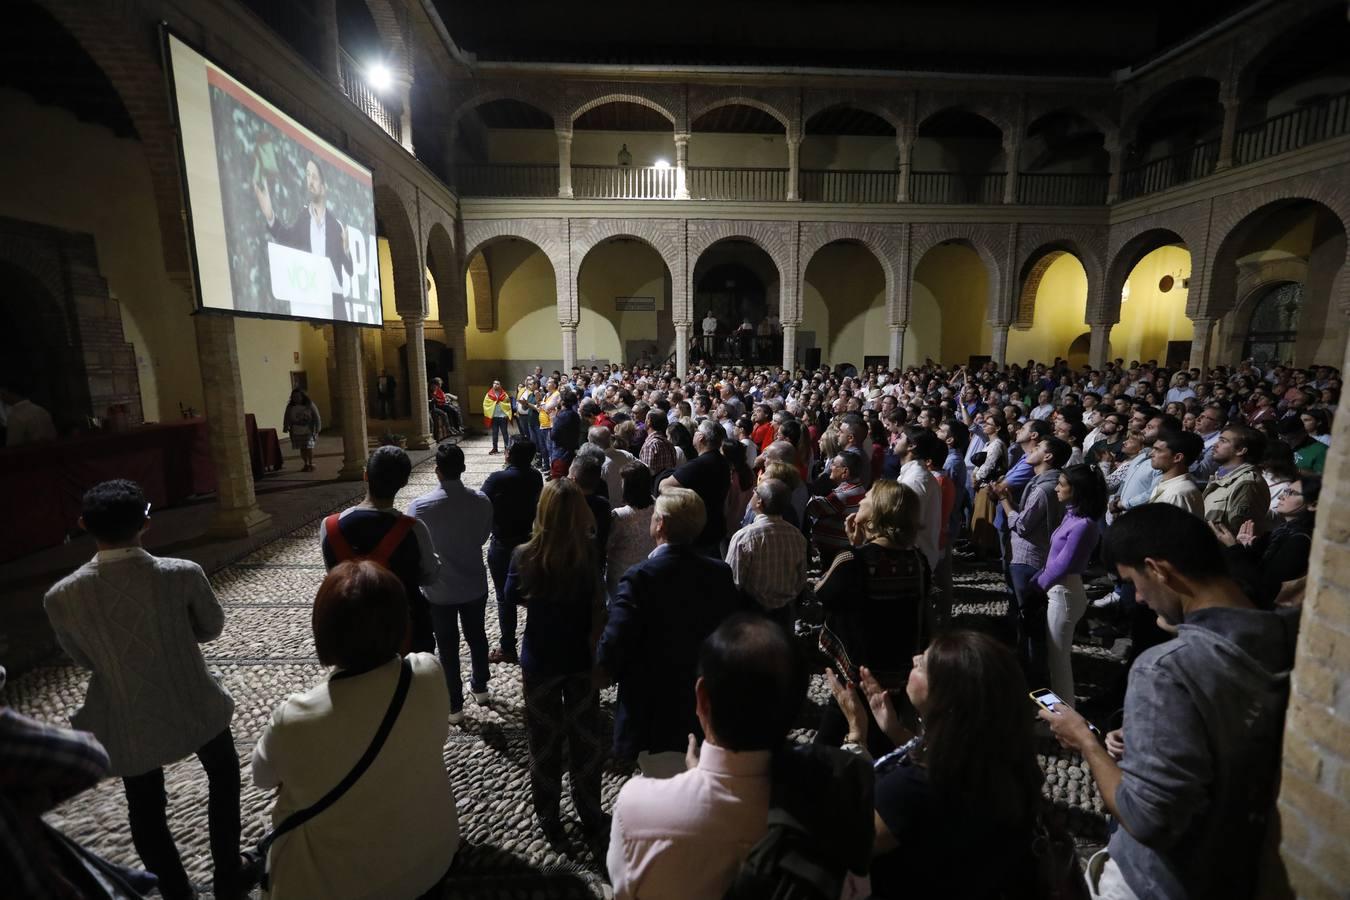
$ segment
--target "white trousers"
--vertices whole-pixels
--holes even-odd
[[[1076,625],[1085,613],[1087,600],[1081,577],[1077,575],[1067,575],[1061,581],[1048,589],[1047,630],[1047,650],[1052,689],[1066,702],[1072,705],[1076,704],[1075,688],[1071,662],[1073,637]]]
[[[1106,849],[1102,849],[1093,855],[1088,861],[1086,874],[1090,895],[1095,900],[1140,900],[1125,881],[1119,868]]]

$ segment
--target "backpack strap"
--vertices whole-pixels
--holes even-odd
[[[388,568],[389,560],[411,530],[415,521],[412,517],[400,514],[395,523],[366,558]]]
[[[335,513],[325,518],[324,523],[325,536],[337,562],[342,562],[354,558],[355,554],[350,544],[342,533],[339,525],[340,513]]]

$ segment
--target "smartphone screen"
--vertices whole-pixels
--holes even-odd
[[[1059,705],[1066,705],[1062,699],[1050,689],[1038,689],[1030,693],[1031,698],[1046,709],[1052,711]]]

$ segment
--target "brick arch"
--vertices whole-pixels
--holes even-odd
[[[179,175],[178,150],[164,92],[164,78],[157,42],[151,41],[124,12],[125,4],[111,0],[39,0],[41,6],[74,38],[108,78],[135,125],[150,176],[159,221],[161,250],[167,270],[174,281],[189,287],[191,270],[182,211],[185,207]]]
[[[686,264],[684,279],[686,285],[692,283],[694,271],[702,254],[714,244],[726,240],[744,240],[756,245],[767,254],[777,268],[779,276],[780,318],[786,325],[800,322],[800,294],[798,288],[798,223],[731,220],[690,220],[687,225]]]
[[[425,291],[423,249],[408,212],[409,205],[402,194],[407,190],[381,179],[377,169],[374,187],[374,197],[376,213],[384,234],[388,241],[392,265],[396,308],[401,316],[425,317],[427,313]]]
[[[1001,137],[1004,142],[1020,137],[1016,132],[1011,119],[1003,110],[992,104],[975,100],[963,100],[956,102],[948,102],[936,103],[922,107],[920,116],[916,116],[915,131],[916,138],[924,124],[940,113],[952,110],[957,110],[969,113],[984,119],[1000,131]]]
[[[1338,7],[1343,15],[1345,4],[1339,0],[1316,0],[1303,14],[1294,19],[1269,18],[1262,24],[1266,27],[1249,29],[1235,45],[1234,79],[1237,95],[1244,98],[1250,95],[1253,80],[1259,67],[1269,61],[1270,53],[1286,40],[1309,27],[1309,20],[1323,13],[1330,7]]]
[[[914,274],[925,255],[938,244],[955,241],[965,244],[975,251],[985,266],[988,277],[987,318],[993,324],[1001,321],[998,301],[1007,276],[998,260],[1005,255],[1007,242],[1006,231],[998,226],[950,224],[937,226],[914,226],[909,259],[910,263],[907,281],[911,287],[905,293],[905,305],[901,322],[909,321],[909,305]]]
[[[1026,137],[1033,126],[1048,117],[1059,114],[1067,114],[1079,117],[1093,125],[1107,138],[1108,144],[1117,130],[1117,125],[1110,116],[1086,104],[1049,104],[1029,112],[1021,137]]]
[[[389,0],[364,0],[374,22],[382,45],[389,53],[398,70],[405,74],[410,78],[414,76],[413,61],[405,35],[403,18],[395,4]]]
[[[556,131],[559,120],[553,103],[529,89],[522,86],[488,87],[473,94],[455,107],[450,116],[449,139],[452,147],[457,138],[463,116],[483,105],[499,100],[514,100],[528,105],[548,115]]]
[[[504,240],[522,240],[531,244],[547,258],[553,270],[555,279],[555,299],[560,324],[577,324],[580,314],[573,304],[567,281],[570,272],[567,221],[560,219],[493,219],[489,220],[468,220],[463,223],[463,255],[461,259],[461,278],[466,277],[472,260],[481,251],[491,244]]]
[[[900,274],[904,265],[902,245],[895,237],[889,227],[856,223],[829,223],[802,223],[798,249],[802,280],[813,256],[830,243],[845,241],[861,244],[874,256],[880,265],[884,276],[888,324],[899,324],[902,303]]]
[[[685,237],[683,224],[678,220],[624,219],[598,219],[575,219],[570,222],[570,270],[569,287],[574,307],[579,309],[579,280],[580,270],[586,256],[600,243],[616,237],[626,237],[640,240],[656,251],[668,268],[671,278],[671,315],[676,323],[692,324],[692,311],[689,307],[687,281],[681,277],[684,270],[684,247]]]
[[[1141,94],[1138,102],[1129,107],[1128,111],[1122,118],[1120,132],[1124,140],[1132,141],[1143,119],[1163,101],[1175,86],[1185,82],[1196,81],[1210,81],[1216,85],[1216,101],[1221,98],[1223,89],[1223,77],[1213,70],[1213,64],[1208,60],[1200,60],[1183,71],[1169,71],[1168,81],[1153,84],[1147,93]]]
[[[1264,262],[1246,269],[1238,274],[1234,293],[1235,303],[1228,321],[1224,323],[1220,345],[1227,350],[1225,358],[1232,360],[1240,360],[1257,300],[1263,296],[1269,288],[1282,284],[1293,283],[1306,284],[1308,273],[1308,261],[1297,257],[1288,257]]]
[[[632,103],[649,108],[665,116],[671,123],[672,131],[688,132],[687,121],[681,123],[681,117],[674,108],[673,104],[665,103],[645,94],[635,93],[631,87],[620,91],[607,91],[587,99],[574,107],[566,117],[567,129],[572,129],[577,119],[586,112],[599,106],[617,102]]]
[[[440,321],[447,326],[462,326],[468,323],[467,300],[461,279],[456,277],[459,271],[454,243],[447,224],[437,220],[430,226],[425,243],[425,253],[426,263],[436,284]]]
[[[803,108],[801,127],[804,136],[807,124],[814,116],[831,109],[842,107],[855,109],[871,113],[887,121],[896,131],[898,135],[904,133],[907,126],[903,115],[879,100],[860,96],[841,96],[831,94],[812,98],[813,102]]]
[[[1014,255],[1017,279],[1011,286],[1011,308],[1005,311],[1015,328],[1022,330],[1032,326],[1036,293],[1046,269],[1064,253],[1074,256],[1085,272],[1087,282],[1088,312],[1093,308],[1093,298],[1100,294],[1104,279],[1102,256],[1105,250],[1106,233],[1104,228],[1052,226],[1024,226],[1019,229],[1017,251]]]
[[[1350,175],[1350,165],[1340,167],[1341,173],[1337,178],[1320,171],[1316,176],[1301,176],[1226,197],[1215,203],[1211,234],[1218,238],[1207,284],[1207,292],[1199,307],[1199,316],[1218,318],[1234,310],[1239,303],[1237,261],[1241,243],[1266,214],[1286,205],[1300,202],[1309,203],[1335,217],[1350,237],[1350,186],[1344,182]],[[1344,281],[1339,281],[1341,289],[1334,298],[1345,314],[1350,315],[1350,297],[1345,296]],[[1350,262],[1349,248],[1342,273]]]
[[[738,105],[757,109],[771,116],[783,125],[786,134],[791,135],[792,128],[790,115],[769,102],[741,94],[732,94],[710,99],[690,108],[688,116],[691,131],[695,120],[707,113],[726,106]]]
[[[1110,229],[1106,254],[1105,276],[1100,293],[1089,296],[1088,321],[1097,324],[1113,324],[1119,321],[1120,295],[1129,274],[1142,257],[1158,247],[1171,243],[1182,244],[1191,255],[1191,277],[1187,300],[1187,315],[1193,317],[1199,315],[1195,310],[1205,289],[1210,228],[1211,203],[1203,201],[1113,225]]]

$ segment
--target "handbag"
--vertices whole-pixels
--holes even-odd
[[[270,847],[279,837],[309,821],[331,806],[356,784],[378,755],[388,737],[405,701],[410,685],[412,671],[408,660],[405,656],[401,661],[399,679],[393,696],[382,720],[368,747],[355,765],[339,783],[315,803],[294,813],[260,840],[257,851],[265,861]],[[268,890],[268,875],[265,868],[260,883],[264,890]]]

